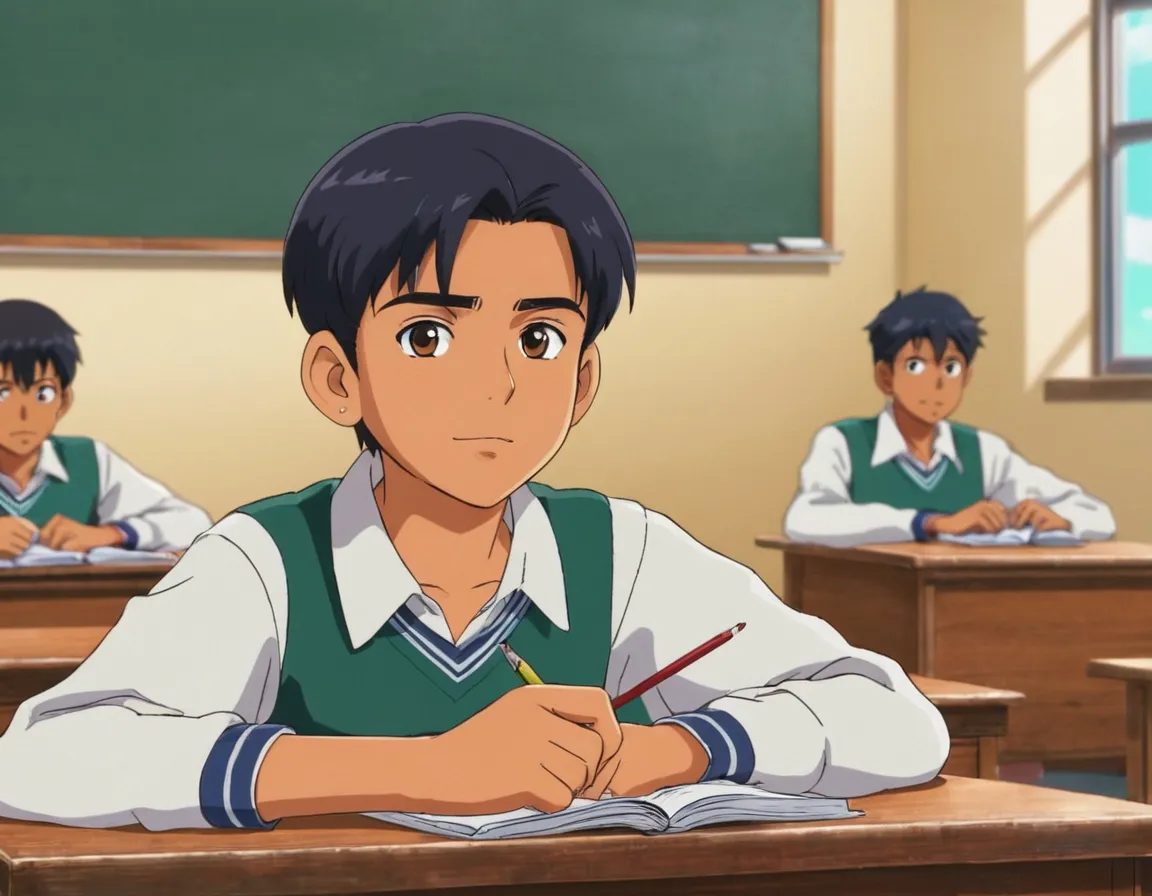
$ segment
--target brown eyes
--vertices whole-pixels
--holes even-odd
[[[452,333],[444,324],[428,321],[420,321],[405,328],[396,337],[401,349],[406,355],[416,358],[432,358],[444,355],[452,340]]]
[[[406,356],[417,358],[434,358],[443,356],[447,351],[454,337],[446,324],[430,320],[424,320],[412,324],[400,331],[395,338]],[[522,354],[527,358],[537,360],[550,360],[556,358],[567,342],[557,328],[547,324],[537,323],[529,326],[519,335],[518,342]]]
[[[566,341],[563,335],[555,328],[549,325],[537,323],[530,326],[524,330],[519,338],[519,345],[524,356],[531,359],[546,360],[555,359],[564,346]]]

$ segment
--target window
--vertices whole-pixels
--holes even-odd
[[[1098,274],[1098,364],[1100,373],[1152,373],[1152,0],[1097,0],[1097,163],[1096,178],[1098,202],[1097,240]]]

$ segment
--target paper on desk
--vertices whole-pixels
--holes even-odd
[[[1083,544],[1082,539],[1067,530],[1045,531],[1037,531],[1032,527],[1007,528],[996,533],[971,533],[963,535],[942,534],[937,537],[939,542],[971,546],[996,547],[1023,546],[1028,545],[1043,547],[1077,546]]]

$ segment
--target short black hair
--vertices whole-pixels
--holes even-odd
[[[17,383],[26,390],[35,382],[37,364],[43,369],[51,365],[63,388],[67,388],[73,380],[81,357],[75,337],[77,332],[54,310],[33,300],[12,298],[0,301],[0,367],[10,367]]]
[[[568,149],[537,132],[504,119],[480,114],[450,114],[378,128],[347,145],[320,169],[297,204],[285,239],[282,274],[284,296],[291,314],[294,306],[307,332],[331,331],[354,366],[356,332],[368,302],[377,295],[394,269],[401,283],[411,284],[428,249],[434,242],[436,272],[441,291],[447,294],[456,253],[468,220],[551,223],[566,231],[579,289],[588,301],[585,347],[611,322],[627,287],[630,307],[634,297],[636,265],[633,239],[616,203],[596,175]],[[379,447],[361,422],[356,429],[361,445],[376,451]]]
[[[947,293],[927,290],[925,285],[911,292],[903,293],[898,291],[893,301],[883,308],[866,328],[871,342],[874,363],[882,362],[893,363],[897,354],[909,341],[926,339],[930,341],[938,360],[943,355],[948,341],[952,340],[968,362],[972,361],[978,348],[984,346],[981,337],[987,334],[979,325],[983,319],[974,317],[956,297]]]

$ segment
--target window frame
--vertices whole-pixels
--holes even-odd
[[[1093,372],[1097,375],[1152,375],[1152,357],[1118,357],[1121,295],[1120,219],[1122,181],[1116,175],[1116,159],[1125,147],[1152,142],[1152,121],[1121,123],[1115,121],[1120,58],[1116,44],[1118,16],[1129,11],[1152,10],[1152,0],[1094,0],[1093,21],[1094,128],[1093,164],[1095,237],[1094,241],[1095,319],[1093,347]]]

